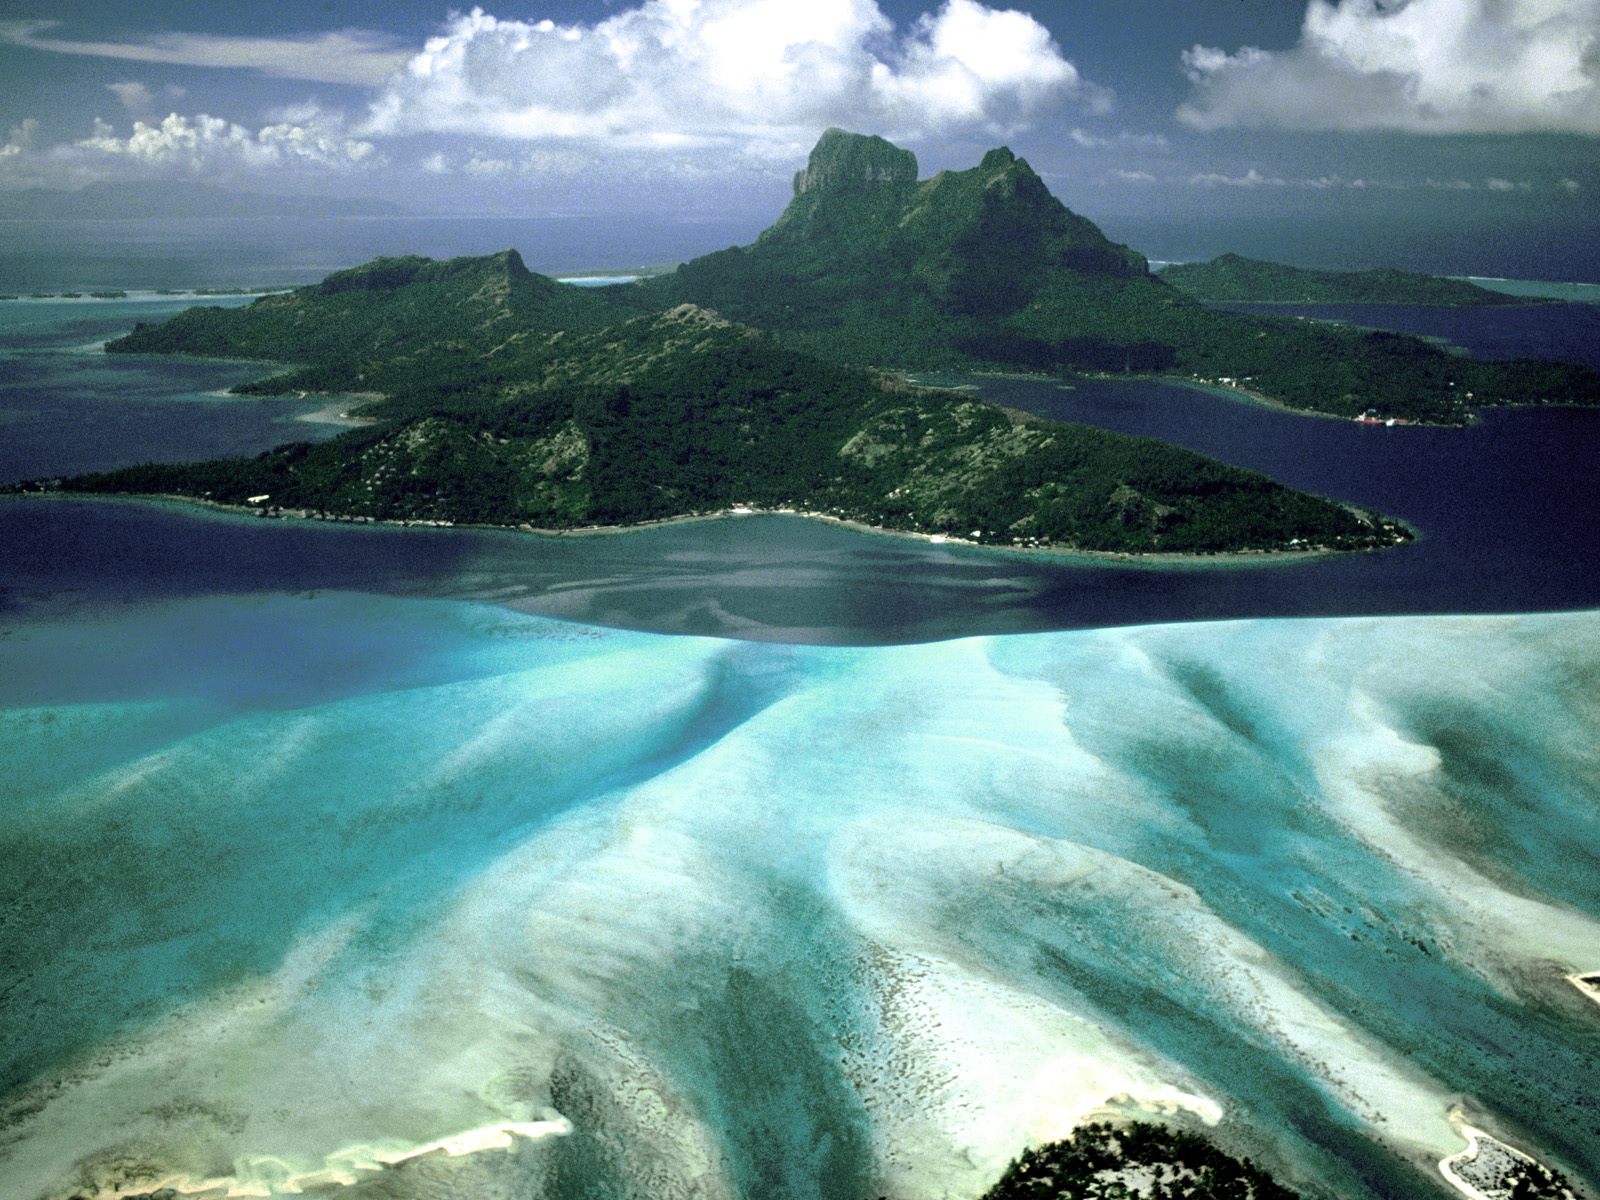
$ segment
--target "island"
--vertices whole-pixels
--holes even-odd
[[[1013,548],[1173,554],[1370,549],[1405,541],[1409,532],[1393,520],[1289,489],[1263,476],[1156,441],[1006,411],[963,392],[917,387],[896,375],[822,358],[689,303],[596,328],[605,301],[534,275],[510,252],[443,264],[394,259],[333,278],[309,292],[257,302],[283,329],[312,311],[348,306],[349,320],[317,319],[304,335],[359,348],[387,338],[374,358],[328,353],[323,365],[289,373],[299,385],[357,386],[382,393],[359,410],[375,422],[319,444],[291,444],[252,459],[141,467],[27,486],[39,490],[179,496],[276,515],[577,530],[621,526],[740,510],[799,512],[890,530]],[[222,349],[196,332],[226,310],[211,309],[187,320],[188,346]]]
[[[1579,1194],[1565,1176],[1483,1130],[1462,1123],[1460,1131],[1469,1144],[1465,1150],[1442,1161],[1439,1165],[1440,1173],[1449,1184],[1470,1200],[1580,1200]]]
[[[479,325],[465,324],[447,306],[465,301],[473,260],[385,259],[241,310],[196,309],[111,343],[110,351],[222,355],[305,364],[251,390],[379,391],[389,394],[492,352],[514,370],[506,336],[590,330],[688,303],[767,332],[786,347],[838,362],[903,371],[950,370],[1149,374],[1227,387],[1307,412],[1354,418],[1372,409],[1409,422],[1463,425],[1477,408],[1499,404],[1600,403],[1600,373],[1580,366],[1529,360],[1490,363],[1451,354],[1420,339],[1336,325],[1214,310],[1149,271],[1147,260],[1060,203],[1026,162],[1002,147],[988,152],[977,167],[919,179],[915,156],[883,139],[833,130],[823,135],[795,180],[791,204],[755,243],[696,258],[672,272],[609,287],[577,288],[523,272],[496,285],[505,305]],[[434,320],[436,295],[447,307]]]
[[[1207,262],[1164,265],[1157,274],[1160,279],[1193,298],[1208,303],[1345,304],[1384,304],[1452,307],[1484,307],[1558,302],[1547,299],[1514,296],[1465,281],[1385,268],[1352,272],[1309,269],[1247,258],[1230,252]]]
[[[1600,402],[1600,374],[1580,366],[1535,361],[1487,362],[1457,356],[1417,338],[1326,323],[1217,311],[1151,273],[1144,256],[1107,238],[1093,223],[1061,205],[1030,166],[1003,147],[989,151],[976,167],[919,180],[915,155],[880,138],[829,130],[794,181],[794,198],[775,224],[749,246],[720,251],[618,292],[618,300],[654,306],[690,301],[782,335],[791,343],[843,360],[897,368],[1157,375],[1231,389],[1302,411],[1354,419],[1370,409],[1411,422],[1464,425],[1474,409],[1502,404],[1592,404]]]
[[[199,355],[298,364],[235,389],[241,393],[353,395],[370,424],[326,443],[288,445],[251,460],[144,467],[27,487],[180,496],[264,513],[573,530],[757,509],[811,513],[889,530],[1016,548],[1150,555],[1372,549],[1408,540],[1400,522],[1288,489],[1262,476],[1156,442],[1004,411],[968,394],[911,385],[907,372],[931,369],[1151,374],[1222,386],[1315,413],[1458,424],[1483,404],[1600,402],[1600,374],[1563,363],[1475,362],[1401,335],[1214,311],[1151,273],[1147,261],[1059,203],[1025,161],[999,147],[972,168],[919,179],[915,156],[883,139],[829,129],[812,152],[785,213],[753,244],[700,257],[671,272],[604,287],[577,287],[531,272],[514,250],[472,259],[384,258],[240,308],[198,307],[109,343],[109,352]]]
[[[1251,1160],[1232,1157],[1203,1134],[1142,1121],[1093,1121],[1076,1127],[1066,1139],[1024,1151],[980,1200],[1186,1200],[1298,1200],[1296,1193],[1281,1185]],[[1469,1200],[1578,1200],[1578,1193],[1564,1176],[1482,1130],[1462,1125],[1468,1148],[1439,1162],[1440,1176]]]
[[[1013,1162],[981,1200],[1096,1200],[1105,1196],[1133,1200],[1297,1200],[1296,1194],[1280,1185],[1248,1159],[1236,1160],[1199,1134],[1139,1121],[1124,1124],[1101,1121],[1077,1126],[1067,1139],[1028,1150]]]

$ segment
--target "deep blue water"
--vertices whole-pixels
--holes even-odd
[[[1290,485],[1399,516],[1420,531],[1417,543],[1382,553],[1284,564],[1150,566],[1061,561],[862,534],[797,518],[753,517],[644,530],[621,536],[540,538],[498,533],[330,527],[203,515],[182,508],[31,499],[0,502],[0,603],[19,613],[23,604],[283,588],[338,588],[497,599],[546,615],[642,629],[791,641],[877,643],[1094,626],[1243,617],[1557,610],[1600,605],[1600,492],[1591,483],[1600,456],[1600,410],[1491,410],[1471,429],[1375,428],[1264,409],[1205,391],[1147,380],[987,380],[981,388],[993,400],[1046,415],[1161,438],[1266,473]],[[0,351],[0,367],[20,382],[0,398],[14,435],[0,445],[4,477],[20,478],[158,459],[245,452],[334,430],[289,419],[304,403],[206,397],[197,393],[259,373],[256,367],[100,356],[91,347],[151,305],[0,304],[0,324],[19,344]],[[1480,337],[1508,314],[1565,338],[1578,305],[1475,310],[1449,317]],[[1419,310],[1390,309],[1387,315],[1416,321]]]
[[[1244,210],[1231,212],[1210,204],[1186,211],[1141,213],[1125,192],[1117,193],[1118,205],[1084,211],[1112,238],[1160,261],[1206,261],[1228,252],[1271,261],[1332,270],[1395,268],[1441,275],[1458,274],[1561,281],[1600,281],[1600,238],[1596,238],[1594,206],[1584,198],[1554,206],[1520,202],[1509,207],[1489,192],[1460,198],[1461,207],[1446,217],[1435,196],[1423,201],[1400,192],[1385,200],[1370,196],[1357,204],[1327,202],[1327,197],[1284,195],[1294,189],[1262,188],[1254,196],[1230,198]]]
[[[296,420],[297,415],[327,406],[325,399],[231,397],[221,394],[234,385],[264,373],[262,366],[107,355],[99,347],[139,321],[159,321],[197,302],[193,300],[76,302],[19,300],[0,303],[0,482],[91,471],[159,459],[185,461],[255,454],[287,441],[315,440],[338,433],[337,426]],[[205,303],[233,306],[247,301],[221,297]]]

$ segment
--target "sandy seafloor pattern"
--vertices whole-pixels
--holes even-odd
[[[1104,1105],[1192,1118],[1318,1195],[1438,1196],[1437,1160],[1464,1146],[1450,1110],[1586,1179],[1600,1174],[1600,1010],[1563,979],[1600,963],[1600,616],[1436,617],[1197,624],[986,638],[884,648],[805,647],[657,636],[566,624],[483,605],[324,593],[150,602],[12,626],[0,640],[0,1054],[0,1193],[23,1199],[179,1190],[388,1198],[605,1197],[975,1197],[1023,1144],[1053,1137]]]

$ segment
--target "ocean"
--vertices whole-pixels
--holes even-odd
[[[438,258],[518,250],[531,270],[549,274],[671,266],[720,247],[751,242],[767,223],[758,219],[599,219],[593,214],[545,217],[201,218],[74,221],[0,220],[0,293],[172,288],[279,287],[315,282],[330,273],[377,257],[417,254]]]
[[[1472,430],[1372,429],[1250,408],[1222,397],[1142,381],[984,384],[1003,402],[1172,439],[1414,522],[1422,539],[1387,553],[1286,565],[1153,567],[1071,563],[870,535],[796,519],[747,517],[590,538],[284,523],[154,504],[20,498],[0,502],[0,1180],[18,1197],[313,1194],[346,1197],[976,1197],[1017,1151],[1105,1111],[1189,1121],[1316,1197],[1438,1197],[1437,1160],[1463,1147],[1452,1112],[1586,1181],[1600,1178],[1598,1008],[1563,976],[1600,968],[1600,636],[1592,412],[1497,412]],[[233,453],[310,432],[302,403],[217,396],[251,367],[99,357],[93,346],[162,302],[0,302],[9,479],[161,457]]]

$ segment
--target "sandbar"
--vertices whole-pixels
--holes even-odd
[[[1596,1003],[1600,1005],[1600,972],[1591,971],[1572,974],[1565,976],[1566,980],[1576,988],[1584,995]]]

